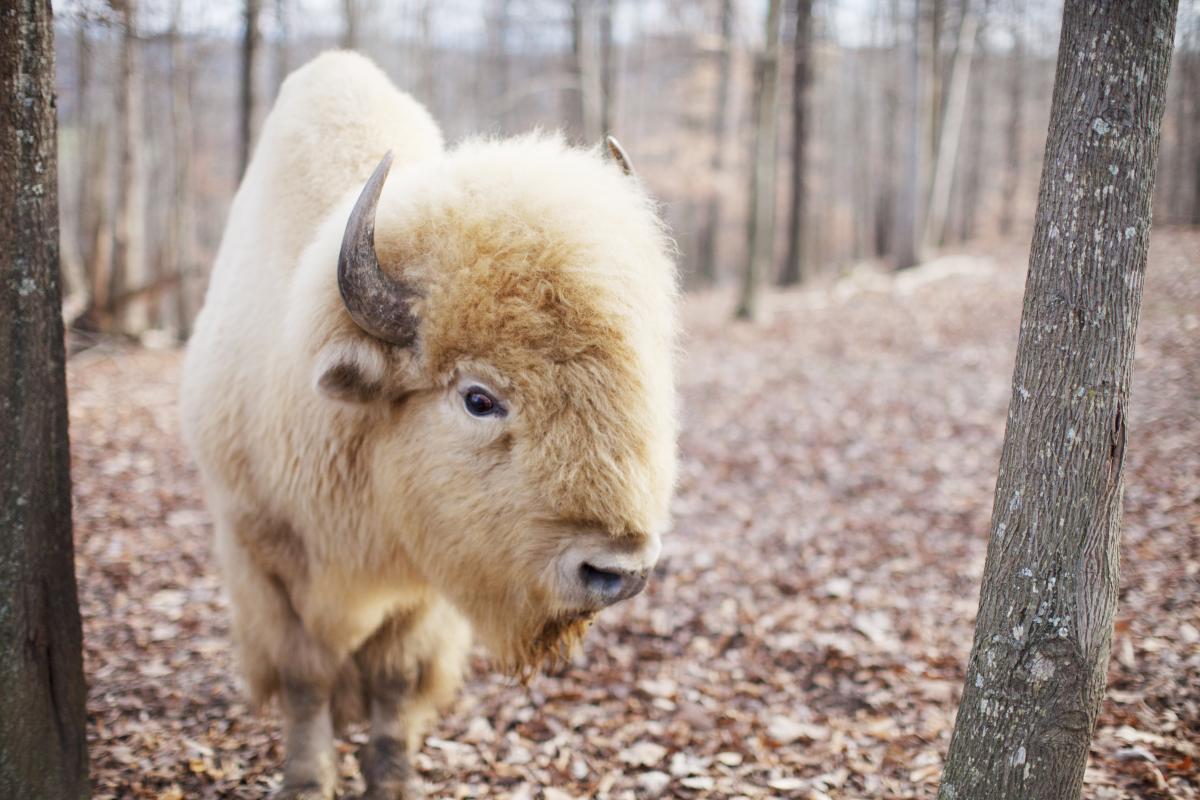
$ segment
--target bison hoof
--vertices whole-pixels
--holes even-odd
[[[390,737],[380,737],[369,742],[360,756],[360,764],[368,787],[361,800],[417,800],[422,796],[415,782],[405,746],[402,742]]]
[[[334,786],[324,787],[315,781],[297,784],[286,784],[282,787],[272,796],[272,800],[334,800]]]

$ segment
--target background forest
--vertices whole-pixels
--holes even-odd
[[[60,131],[60,190],[68,318],[82,329],[184,336],[197,308],[245,156],[284,76],[323,49],[346,46],[367,54],[431,110],[449,139],[561,128],[572,141],[592,145],[611,132],[619,138],[664,209],[681,251],[683,283],[690,288],[737,282],[749,262],[751,170],[759,132],[774,153],[759,227],[775,246],[758,257],[766,284],[841,275],[866,261],[908,267],[948,245],[996,238],[1031,225],[1052,89],[1061,4],[1028,0],[790,0],[780,8],[778,52],[765,38],[767,3],[750,1],[492,0],[248,0],[244,3],[173,0],[62,3],[56,29]],[[1155,222],[1200,224],[1200,12],[1194,0],[1181,4],[1155,200]],[[773,87],[762,80],[764,64],[775,65]]]

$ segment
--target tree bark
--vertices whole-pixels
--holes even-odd
[[[277,95],[282,84],[291,70],[290,13],[289,4],[290,0],[275,0],[274,5],[277,29],[273,49],[273,80],[274,94]]]
[[[910,102],[904,154],[904,167],[896,205],[896,221],[892,237],[894,266],[899,270],[910,267],[920,262],[918,227],[922,219],[921,210],[924,199],[924,171],[923,167],[924,137],[923,131],[926,113],[923,107],[927,93],[923,87],[926,82],[922,56],[921,0],[917,0],[913,12],[911,49],[909,55]]]
[[[141,143],[142,125],[142,86],[136,27],[137,11],[136,0],[113,0],[112,5],[119,12],[122,24],[116,96],[116,117],[119,130],[115,212],[113,223],[111,268],[109,276],[107,328],[140,334],[149,324],[148,305],[140,299],[128,300],[131,290],[147,283],[145,249],[145,193]]]
[[[170,111],[172,138],[172,192],[168,214],[168,229],[166,233],[168,267],[178,279],[168,292],[172,301],[170,310],[174,329],[180,340],[186,340],[190,333],[194,305],[191,301],[192,219],[192,173],[193,139],[191,97],[192,66],[179,29],[183,0],[174,0],[172,23],[169,33]]]
[[[977,18],[969,6],[964,9],[959,31],[956,55],[952,65],[949,89],[937,139],[938,144],[933,167],[933,179],[923,238],[925,248],[941,246],[944,238],[953,175],[955,171],[976,37]]]
[[[734,9],[733,0],[721,0],[721,39],[717,65],[717,85],[711,119],[713,148],[711,162],[712,187],[708,198],[704,232],[699,249],[700,275],[703,282],[711,286],[717,279],[717,254],[723,194],[723,184],[730,126],[729,99],[730,95]]]
[[[1006,433],[1000,465],[974,641],[939,796],[942,800],[1079,798],[1091,736],[1103,696],[1118,588],[1118,554],[1130,381],[1151,224],[1151,205],[1177,0],[1067,0]]]
[[[82,637],[74,574],[63,332],[60,304],[53,30],[49,0],[22,0],[0,12],[0,116],[5,144],[0,149],[0,375],[0,512],[0,698],[0,798],[87,798],[88,794]]]
[[[1002,206],[1000,220],[1000,232],[1008,236],[1013,230],[1015,219],[1015,206],[1020,189],[1022,166],[1022,143],[1024,120],[1025,85],[1024,26],[1025,0],[1014,0],[1012,33],[1013,43],[1009,74],[1010,78],[1009,93],[1009,112],[1007,140],[1007,167],[1002,196]]]
[[[983,189],[985,166],[985,144],[988,140],[989,122],[989,108],[988,83],[990,74],[985,32],[991,8],[991,0],[984,0],[976,36],[975,79],[976,91],[970,93],[970,110],[967,114],[971,124],[968,136],[969,149],[962,184],[962,199],[958,233],[959,239],[965,241],[974,238],[978,229],[978,212]],[[964,14],[967,6],[973,0],[964,0]]]
[[[791,159],[792,165],[791,200],[789,209],[787,254],[779,284],[786,286],[800,283],[805,276],[804,259],[804,218],[806,207],[806,156],[808,135],[808,95],[812,80],[812,18],[813,0],[797,0],[794,51],[792,114],[793,129]]]
[[[252,147],[255,105],[255,73],[259,36],[259,26],[258,21],[262,0],[245,0],[243,9],[244,14],[239,91],[239,178],[244,174],[252,153]]]
[[[598,142],[604,137],[601,128],[603,93],[599,47],[597,40],[597,3],[602,0],[572,0],[571,10],[573,70],[576,86],[576,104],[572,115],[576,136],[589,146]]]
[[[344,26],[340,46],[344,49],[354,50],[360,47],[360,10],[355,0],[342,0]]]
[[[774,249],[775,176],[777,133],[777,81],[781,0],[769,0],[764,49],[756,65],[756,121],[750,190],[751,208],[748,223],[748,253],[735,315],[737,319],[752,320],[757,316],[761,276],[772,266]]]

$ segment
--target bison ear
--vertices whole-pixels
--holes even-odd
[[[318,354],[313,373],[314,388],[327,398],[350,403],[365,403],[379,398],[383,393],[387,364],[384,356],[373,342],[361,340],[341,340],[325,345]]]
[[[631,161],[626,153],[616,138],[610,135],[605,138],[606,148],[610,156],[618,165],[627,176],[634,176],[635,174]]]

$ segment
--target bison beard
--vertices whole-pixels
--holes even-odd
[[[551,670],[564,665],[581,646],[583,639],[595,618],[597,611],[566,614],[549,618],[523,648],[498,666],[506,673],[526,684],[541,669]]]

